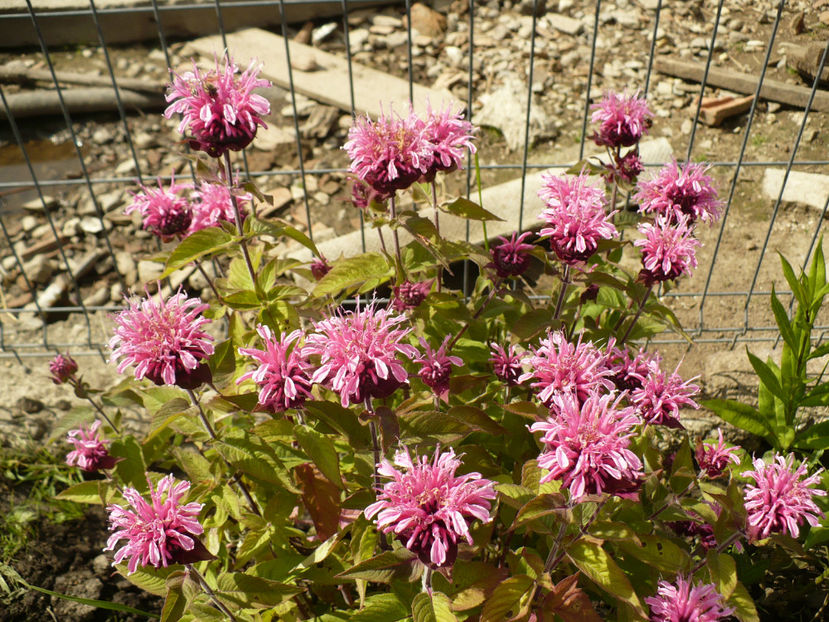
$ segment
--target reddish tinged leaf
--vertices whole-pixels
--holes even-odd
[[[339,488],[326,479],[311,463],[298,465],[295,469],[302,491],[302,499],[310,514],[320,540],[326,540],[338,531],[341,505]]]
[[[552,617],[557,614],[564,622],[602,622],[602,619],[595,610],[587,594],[577,586],[579,573],[576,573],[562,580],[554,586],[552,591],[545,597],[542,612],[544,622],[555,619]]]

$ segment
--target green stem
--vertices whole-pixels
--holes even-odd
[[[399,236],[397,229],[397,225],[396,218],[397,214],[396,207],[396,196],[394,193],[390,199],[390,208],[392,224],[392,231],[396,257],[400,269],[405,279],[405,271],[403,267],[402,255],[400,247]]]
[[[649,296],[654,286],[650,285],[647,289],[641,301],[634,317],[623,336],[618,342],[617,347],[621,347],[625,342],[639,318],[643,310]]]
[[[366,408],[371,418],[369,422],[369,427],[371,435],[373,452],[373,486],[375,494],[375,499],[377,499],[382,489],[378,467],[380,462],[381,454],[381,450],[378,438],[377,427],[374,418],[376,414],[373,408],[372,400],[370,396],[366,396],[364,402]],[[381,550],[389,550],[389,546],[384,532],[379,531],[379,543]]]
[[[434,210],[434,222],[437,235],[440,239],[439,211],[438,206],[436,181],[434,179],[431,183],[432,197],[432,202]],[[443,267],[442,265],[438,265],[437,269],[436,288],[437,293],[441,292]]]
[[[220,610],[232,622],[237,622],[237,618],[233,614],[217,597],[204,578],[194,567],[193,564],[185,564],[189,575],[190,574],[195,577],[200,586],[216,608]]]
[[[117,434],[121,433],[119,429],[107,415],[100,405],[95,402],[86,392],[86,388],[82,386],[81,381],[72,376],[67,381],[76,389],[76,394],[80,393],[86,399],[113,430]]]
[[[562,278],[562,283],[554,313],[553,320],[558,320],[563,306],[570,280],[570,265],[565,263]]]
[[[255,273],[244,236],[241,214],[237,199],[233,191],[233,173],[230,158],[230,154],[226,151],[224,155],[225,168],[226,172],[226,182],[233,208],[235,221],[240,237],[240,245],[243,255],[254,289],[259,293],[259,288]]]

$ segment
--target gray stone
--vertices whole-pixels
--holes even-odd
[[[454,67],[459,68],[463,66],[466,59],[466,56],[460,47],[454,46],[446,46],[443,51],[450,65]]]
[[[372,17],[371,21],[374,26],[384,26],[394,28],[398,28],[402,26],[402,21],[400,18],[382,14],[380,14]]]
[[[369,31],[363,27],[349,31],[349,43],[352,53],[360,51],[365,43],[368,41],[369,35]]]
[[[146,149],[157,146],[157,137],[154,135],[144,131],[142,131],[133,135],[132,140],[134,146],[138,149]]]
[[[480,111],[474,118],[475,124],[497,128],[502,133],[509,149],[515,152],[523,146],[525,137],[526,102],[523,97],[516,97],[516,93],[527,94],[527,88],[517,76],[510,76],[501,87],[490,93],[482,95],[480,99],[483,105]],[[550,135],[552,128],[551,121],[539,104],[531,108],[529,139],[531,144],[540,138]]]
[[[164,268],[162,264],[147,260],[142,260],[138,262],[137,268],[138,282],[142,284],[145,284],[156,281],[162,273]]]
[[[62,227],[62,231],[63,235],[70,237],[78,235],[81,230],[80,227],[81,219],[77,217],[71,217],[64,222]]]
[[[102,223],[101,219],[94,216],[88,216],[81,218],[80,227],[86,234],[95,235],[104,231],[104,226]]]
[[[40,197],[26,202],[22,206],[24,210],[43,213],[45,205],[46,210],[51,211],[58,207],[59,203],[56,197],[49,195],[43,195],[42,201]]]
[[[544,18],[547,22],[549,26],[558,31],[570,35],[576,35],[580,33],[583,27],[583,23],[581,21],[556,13],[549,13]]]
[[[21,226],[23,231],[27,233],[35,229],[38,225],[38,220],[35,216],[29,215],[25,215],[21,220]]]
[[[329,22],[314,29],[312,33],[312,42],[315,44],[321,43],[338,28],[338,24],[335,22]]]
[[[104,306],[110,299],[110,292],[108,287],[104,283],[101,286],[83,300],[84,306],[91,307]]]
[[[24,264],[24,272],[30,281],[36,284],[42,285],[48,283],[55,271],[56,266],[54,262],[43,255],[37,255]]]
[[[823,209],[829,196],[829,176],[820,174],[797,171],[790,171],[786,183],[782,198],[783,202],[788,202],[804,204],[819,210]],[[779,168],[769,168],[764,171],[762,188],[767,197],[777,201],[785,174],[785,169]]]

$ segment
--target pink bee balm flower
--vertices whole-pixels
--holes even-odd
[[[113,318],[116,325],[114,335],[108,345],[112,351],[110,361],[118,364],[118,372],[122,374],[128,366],[133,365],[136,379],[146,378],[157,384],[177,385],[186,389],[193,389],[210,380],[210,370],[205,361],[214,351],[211,336],[201,328],[211,322],[201,314],[209,307],[198,298],[189,298],[181,290],[166,300],[149,296],[140,300],[128,300],[128,307]]]
[[[520,234],[514,232],[509,239],[503,236],[499,236],[500,243],[491,247],[490,252],[493,262],[489,265],[494,268],[498,276],[502,278],[509,278],[522,275],[529,268],[530,254],[534,246],[523,241],[532,235],[531,231]]]
[[[699,387],[688,381],[683,381],[675,369],[670,375],[660,369],[658,363],[659,359],[655,359],[651,367],[651,372],[640,387],[633,390],[630,394],[630,401],[645,422],[650,424],[663,425],[673,428],[682,428],[679,419],[679,410],[683,407],[690,407],[698,409],[699,405],[691,398],[699,392]]]
[[[128,558],[128,574],[135,572],[138,566],[166,567],[171,563],[184,563],[206,558],[186,554],[201,548],[196,537],[204,532],[197,518],[203,504],[191,502],[181,506],[180,501],[189,491],[190,483],[186,481],[176,482],[171,474],[160,479],[156,490],[149,481],[150,503],[146,501],[136,489],[128,487],[122,492],[132,510],[114,504],[108,505],[110,528],[113,533],[109,536],[105,550],[113,550],[122,539],[128,541],[115,553],[113,565]]]
[[[70,381],[78,370],[78,366],[75,360],[70,357],[68,353],[64,354],[58,353],[52,360],[49,365],[49,369],[54,383],[59,385]]]
[[[403,384],[407,383],[408,373],[397,358],[398,353],[412,359],[417,355],[416,347],[400,342],[412,329],[394,328],[408,319],[402,315],[395,315],[387,309],[376,309],[373,303],[366,308],[343,312],[341,308],[333,317],[314,323],[315,332],[307,336],[302,352],[303,356],[319,355],[321,363],[311,378],[312,383],[318,383],[340,394],[342,406],[362,402],[369,398],[383,398],[390,395]]]
[[[807,477],[807,468],[805,462],[794,468],[794,457],[792,453],[785,457],[776,453],[771,464],[767,464],[761,459],[753,459],[754,471],[743,472],[741,476],[752,478],[755,483],[746,485],[744,495],[749,535],[752,540],[764,539],[773,533],[789,534],[794,538],[799,537],[799,526],[804,520],[812,526],[817,526],[824,514],[813,501],[813,496],[826,496],[826,490],[810,488],[821,483],[820,475],[822,468],[812,475]]]
[[[434,159],[434,145],[428,140],[425,123],[411,111],[407,117],[400,117],[393,113],[387,115],[381,114],[377,121],[373,122],[367,117],[358,117],[349,131],[348,140],[343,147],[351,159],[350,171],[354,173],[380,195],[386,197],[393,195],[395,191],[407,188],[424,174],[430,170]]]
[[[522,356],[517,353],[515,345],[509,345],[507,349],[496,343],[490,343],[490,350],[492,356],[488,359],[492,365],[495,376],[500,380],[509,386],[515,386],[519,384],[519,379],[523,372],[522,363]]]
[[[576,345],[568,342],[562,331],[548,332],[546,338],[540,340],[540,347],[536,349],[531,348],[531,354],[526,355],[522,362],[531,369],[519,377],[518,381],[522,383],[526,380],[534,378],[538,381],[530,385],[538,391],[538,398],[547,408],[552,408],[554,395],[568,393],[573,395],[580,401],[585,400],[590,393],[603,389],[609,391],[613,390],[614,386],[610,378],[612,372],[607,368],[605,356],[590,342],[583,343],[580,336]]]
[[[177,237],[181,238],[185,237],[193,219],[193,211],[189,200],[181,195],[185,190],[189,189],[189,185],[177,185],[173,175],[169,188],[164,189],[161,180],[157,179],[158,189],[142,185],[140,191],[136,193],[131,193],[134,201],[124,210],[127,215],[136,210],[140,212],[143,218],[143,228],[158,236],[165,242]]]
[[[270,105],[267,99],[252,92],[254,88],[268,87],[272,84],[267,80],[258,78],[259,69],[253,59],[247,69],[237,76],[238,68],[227,56],[222,70],[217,57],[215,69],[203,74],[193,61],[193,71],[179,75],[174,73],[166,98],[169,105],[164,112],[164,116],[169,119],[175,114],[183,115],[177,131],[189,138],[190,147],[205,152],[216,159],[229,150],[238,151],[247,146],[255,137],[258,126],[267,127],[262,117],[270,113]]]
[[[318,281],[322,279],[332,268],[325,257],[317,257],[311,262],[310,268],[313,278]]]
[[[391,301],[391,306],[395,311],[400,312],[417,308],[426,298],[430,292],[434,279],[424,281],[414,282],[407,280],[393,287],[393,297]]]
[[[620,348],[615,345],[615,338],[611,338],[607,346],[607,366],[612,372],[611,379],[618,390],[623,391],[629,391],[640,388],[653,370],[658,368],[660,358],[658,354],[654,355],[649,354],[642,347],[632,358],[629,349],[624,346]]]
[[[592,393],[582,404],[571,394],[556,394],[552,399],[552,415],[545,421],[534,423],[529,428],[532,432],[541,431],[544,450],[538,458],[538,465],[550,472],[540,478],[542,483],[558,479],[570,492],[570,498],[575,501],[586,495],[607,493],[626,496],[637,490],[643,474],[641,461],[628,447],[635,428],[641,422],[631,407],[619,408],[620,396],[614,401],[613,395]]]
[[[450,172],[462,168],[463,161],[468,151],[475,154],[476,148],[473,142],[474,138],[474,129],[471,123],[463,119],[464,111],[453,112],[451,105],[435,113],[429,105],[425,129],[425,138],[432,144],[433,152],[433,159],[430,167],[424,175],[427,181],[434,180],[436,173],[440,171]]]
[[[638,97],[638,91],[632,95],[616,93],[612,91],[608,91],[600,102],[591,106],[593,110],[591,121],[595,123],[600,123],[600,128],[591,138],[596,144],[613,148],[633,146],[649,131],[652,114],[645,99]]]
[[[657,595],[645,598],[645,602],[650,608],[650,622],[718,622],[727,618],[733,614],[735,610],[730,607],[725,607],[723,597],[717,592],[714,584],[705,584],[699,582],[692,585],[690,580],[678,574],[675,585],[663,580],[658,582]]]
[[[711,444],[698,442],[695,452],[696,459],[702,472],[710,478],[717,478],[721,476],[725,470],[729,462],[739,464],[740,460],[737,454],[739,449],[738,447],[726,447],[724,441],[722,429],[718,429],[718,440],[716,444]]]
[[[223,222],[235,223],[235,213],[229,189],[225,184],[202,181],[193,193],[192,210],[193,215],[188,234],[210,227],[218,226]],[[234,193],[242,218],[246,215],[246,205],[254,199],[250,193],[244,193],[234,188]]]
[[[86,472],[95,472],[102,469],[109,469],[115,467],[116,459],[109,455],[106,445],[109,441],[103,440],[97,432],[101,425],[101,421],[94,421],[91,426],[83,426],[77,429],[71,430],[67,433],[67,441],[74,446],[74,450],[68,453],[66,457],[66,463],[71,466],[77,466]]]
[[[711,166],[697,163],[688,163],[681,166],[675,160],[663,167],[654,179],[647,181],[640,181],[638,185],[639,189],[633,199],[640,204],[640,212],[660,214],[674,221],[685,215],[689,224],[693,224],[698,220],[712,224],[720,217],[720,204],[712,177],[705,174]]]
[[[287,335],[283,332],[278,340],[268,326],[258,325],[256,330],[265,343],[266,350],[251,348],[238,348],[240,355],[250,356],[261,365],[255,370],[247,372],[237,380],[237,385],[249,379],[254,381],[260,388],[258,398],[259,406],[266,410],[277,413],[290,409],[301,407],[305,400],[311,397],[310,364],[302,355],[300,349],[289,345],[298,340],[302,333],[296,330]]]
[[[444,401],[448,400],[449,380],[452,365],[463,366],[463,361],[459,357],[446,355],[446,348],[452,336],[447,334],[438,350],[433,350],[424,338],[420,338],[420,343],[424,350],[424,354],[420,354],[413,360],[421,365],[418,375],[425,384],[432,389],[437,396]]]
[[[394,464],[385,459],[377,466],[379,474],[392,480],[386,483],[378,493],[378,500],[363,511],[368,520],[375,517],[379,529],[385,533],[393,533],[411,551],[417,554],[420,560],[434,568],[452,565],[456,559],[459,540],[464,539],[470,546],[473,542],[468,525],[476,519],[485,523],[490,521],[491,502],[496,496],[493,483],[475,472],[459,476],[454,475],[461,463],[452,449],[442,453],[437,449],[431,462],[425,455],[413,462],[407,450],[403,449],[395,453]]]
[[[588,176],[583,172],[577,176],[558,176],[547,173],[542,174],[543,187],[538,194],[546,204],[546,208],[539,217],[547,222],[548,226],[541,229],[539,233],[542,237],[548,236],[553,250],[560,260],[571,265],[586,261],[595,252],[599,241],[615,238],[620,235],[605,213],[605,193],[603,189],[590,185]]]
[[[659,282],[676,279],[683,275],[691,275],[697,264],[696,249],[701,244],[693,235],[693,229],[689,225],[686,217],[681,217],[675,222],[663,215],[658,215],[653,223],[644,222],[639,224],[638,229],[645,237],[634,241],[634,245],[642,249],[642,261],[643,267],[638,278],[648,286]]]
[[[637,151],[631,151],[620,158],[614,158],[614,163],[606,165],[608,172],[605,178],[608,183],[613,183],[614,178],[620,181],[631,183],[635,181],[645,168]]]

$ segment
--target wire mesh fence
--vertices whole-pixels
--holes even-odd
[[[74,354],[100,353],[107,340],[106,313],[119,309],[123,292],[138,287],[149,271],[144,260],[158,248],[120,209],[137,182],[195,175],[195,169],[171,136],[175,123],[156,114],[164,105],[160,84],[211,36],[245,65],[236,48],[262,40],[278,44],[261,50],[260,57],[279,53],[280,65],[263,68],[277,86],[269,92],[277,130],[262,149],[249,148],[235,160],[240,173],[275,195],[282,210],[317,241],[341,249],[350,230],[353,250],[365,249],[368,238],[357,210],[348,207],[344,189],[348,162],[339,149],[351,116],[372,111],[365,101],[388,100],[388,84],[397,84],[417,106],[422,92],[447,94],[464,106],[473,123],[498,130],[480,132],[481,180],[488,188],[512,183],[514,208],[505,228],[533,228],[533,181],[543,169],[564,170],[590,154],[590,107],[607,89],[639,91],[652,101],[656,116],[650,138],[655,147],[644,165],[653,170],[669,159],[707,161],[718,180],[724,205],[722,221],[702,234],[704,245],[696,275],[665,295],[689,332],[701,342],[775,341],[777,332],[766,302],[773,283],[786,295],[774,250],[805,266],[818,242],[829,202],[824,135],[827,95],[820,87],[829,48],[820,43],[804,79],[790,70],[796,46],[821,40],[811,3],[784,2],[756,7],[740,0],[711,3],[661,0],[474,2],[435,2],[429,13],[415,2],[245,1],[79,0],[64,4],[27,1],[0,14],[0,40],[4,41],[0,115],[6,117],[0,163],[0,245],[3,306],[0,316],[0,357],[47,356],[70,348]],[[329,83],[302,59],[307,48],[317,49],[343,80]],[[471,158],[454,191],[477,198],[474,164]],[[40,81],[37,105],[22,100],[25,85]],[[723,121],[717,110],[733,110],[738,103],[742,108]],[[199,274],[181,277],[194,288]],[[366,81],[367,67],[382,78]]]

